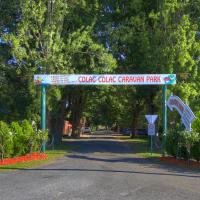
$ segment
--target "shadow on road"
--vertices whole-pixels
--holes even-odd
[[[114,158],[105,159],[105,158],[94,157],[90,157],[83,155],[68,155],[67,157],[74,159],[81,159],[93,161],[99,161],[103,162],[118,163],[116,162],[130,163],[145,164],[145,159],[147,162],[147,159],[141,158],[130,157]]]
[[[63,142],[62,146],[68,146],[72,147],[72,154],[67,154],[64,158],[66,163],[63,168],[59,167],[59,162],[49,166],[31,169],[6,167],[3,169],[11,169],[29,171],[49,171],[66,171],[95,172],[125,173],[134,174],[154,175],[167,176],[176,176],[187,177],[200,178],[200,169],[196,169],[185,167],[176,166],[160,162],[158,158],[148,158],[150,159],[135,156],[134,152],[148,152],[148,143],[144,141],[125,142],[126,140],[122,141],[114,139],[115,140],[106,140],[98,138],[98,140],[93,139],[85,140],[68,140]],[[143,171],[125,170],[119,170],[117,169],[124,166],[122,165],[110,165],[114,167],[110,169],[83,169],[68,167],[66,167],[70,161],[72,164],[74,160],[79,160],[84,162],[86,161],[91,162],[114,163],[123,163],[132,164],[136,164],[144,168],[149,168],[150,172]],[[160,169],[165,171],[162,173],[153,172]],[[117,170],[114,169],[115,166]]]
[[[81,159],[91,161],[96,161],[112,163],[130,163],[142,165],[146,167],[147,168],[152,168],[163,169],[166,171],[176,173],[199,173],[199,176],[198,176],[200,179],[200,169],[187,167],[182,166],[178,166],[171,164],[164,163],[159,160],[159,158],[149,158],[131,157],[126,157],[110,158],[106,158],[94,157],[82,155],[68,155],[67,157],[74,159]]]
[[[71,141],[66,141],[66,145],[73,145],[73,154],[67,155],[67,157],[73,159],[77,159],[91,161],[95,161],[111,163],[130,163],[142,165],[148,168],[158,168],[163,169],[168,172],[179,173],[199,173],[200,169],[193,168],[181,166],[176,166],[172,164],[167,164],[160,161],[159,158],[142,158],[137,156],[133,153],[145,153],[149,152],[148,142],[142,141],[127,142],[126,139],[122,140],[105,140],[101,138],[97,140],[90,139],[88,140]],[[110,155],[109,156],[104,155]]]
[[[128,154],[133,153],[134,149],[133,144],[129,144],[125,142],[117,140],[111,140],[105,139],[105,140],[101,138],[99,139],[98,137],[98,140],[91,139],[87,140],[83,139],[84,140],[71,140],[65,141],[64,140],[63,145],[69,146],[68,145],[72,147],[73,152],[78,153],[86,154],[93,153],[103,153],[124,154]],[[146,151],[148,151],[148,147],[145,144],[146,148]],[[134,142],[135,145],[137,145],[137,143],[138,142]],[[140,142],[140,144],[138,143],[141,147],[142,144]]]
[[[95,172],[112,173],[118,173],[135,174],[149,175],[166,176],[172,176],[183,177],[198,178],[199,180],[200,176],[200,175],[185,174],[171,173],[162,173],[150,172],[136,171],[122,170],[118,170],[100,169],[88,169],[70,168],[37,168],[33,169],[19,168],[15,168],[16,169],[14,170],[27,171],[35,171],[33,172],[40,171],[63,171],[70,172],[68,171],[77,172]],[[14,169],[14,168],[6,168],[9,169]]]

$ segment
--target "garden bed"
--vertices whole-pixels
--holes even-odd
[[[20,156],[12,158],[6,158],[2,160],[0,160],[0,166],[8,165],[12,165],[13,164],[25,162],[37,160],[43,160],[47,159],[47,155],[43,153],[31,153],[33,154],[28,154],[24,156]]]
[[[177,159],[173,157],[160,157],[160,160],[164,162],[176,165],[190,167],[200,168],[200,162],[191,160],[189,162],[186,160],[181,159]]]

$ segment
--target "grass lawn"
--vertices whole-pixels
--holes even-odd
[[[157,148],[154,146],[153,145],[153,150],[151,154],[150,143],[150,138],[146,137],[138,137],[131,139],[127,139],[126,141],[132,144],[133,148],[133,151],[137,156],[145,158],[152,158],[161,157],[162,153],[162,150]]]
[[[57,159],[62,157],[68,153],[69,151],[70,153],[71,148],[70,146],[62,145],[61,145],[52,150],[46,150],[46,152],[45,152],[48,156],[48,158],[44,160],[37,160],[26,162],[14,164],[12,165],[0,166],[0,172],[12,170],[28,168],[37,167],[42,165],[51,163],[55,161]]]

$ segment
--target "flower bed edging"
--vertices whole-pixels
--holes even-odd
[[[0,160],[0,166],[8,165],[12,165],[13,164],[25,162],[37,160],[43,160],[47,159],[47,155],[43,153],[31,153],[33,154],[28,154],[24,156],[20,156],[12,158],[6,158],[2,160]]]
[[[181,166],[188,166],[188,161],[186,160],[181,159],[177,159],[173,157],[160,157],[160,160],[167,163]],[[189,167],[200,168],[200,162],[191,160],[189,162]]]

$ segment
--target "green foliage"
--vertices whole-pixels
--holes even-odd
[[[191,158],[194,158],[195,160],[200,161],[200,138],[199,140],[195,142],[191,150]]]
[[[5,158],[6,157],[10,157],[24,155],[28,153],[32,153],[34,151],[38,151],[41,149],[41,145],[44,140],[45,143],[48,139],[48,130],[44,131],[39,130],[39,131],[35,130],[31,124],[28,120],[23,120],[22,123],[14,122],[10,123],[12,124],[10,125],[2,121],[0,121],[0,147],[1,159]]]
[[[42,144],[44,141],[46,143],[48,140],[49,133],[48,130],[38,130],[37,133],[37,142],[39,145],[39,150],[41,150]]]
[[[13,146],[14,152],[13,150],[14,155],[13,153],[14,156],[23,155],[27,153],[27,138],[24,132],[22,127],[20,126],[18,122],[12,122],[10,128],[13,134]]]
[[[5,158],[3,157],[8,157],[12,155],[13,153],[13,136],[11,131],[7,123],[6,123],[2,121],[0,121],[0,149],[1,159]]]
[[[175,157],[177,156],[178,144],[178,134],[175,134],[178,132],[172,133],[171,132],[167,134],[166,146],[166,150],[168,154],[173,156]]]
[[[199,135],[200,134],[194,131],[189,132],[187,131],[182,131],[181,133],[180,131],[180,136],[182,141],[182,145],[186,148],[188,154],[188,158],[190,158],[191,152],[192,147],[194,147],[194,145],[197,141],[198,143],[200,138]]]
[[[195,131],[200,133],[200,111],[198,111],[195,115],[196,117],[193,122],[192,125],[192,129]]]
[[[8,122],[26,119],[39,122],[40,96],[40,90],[33,83],[33,75],[37,73],[75,73],[79,74],[90,73],[173,73],[177,74],[178,84],[169,88],[169,93],[173,92],[190,105],[195,113],[200,111],[199,79],[199,59],[200,51],[199,32],[200,22],[199,18],[200,8],[199,0],[184,1],[170,0],[147,0],[112,1],[82,0],[71,1],[61,0],[52,1],[46,0],[1,0],[0,7],[0,34],[4,41],[0,45],[0,119]],[[122,126],[131,126],[135,128],[144,128],[144,114],[157,113],[161,116],[162,111],[161,98],[162,93],[159,87],[130,87],[104,87],[100,88],[96,87],[92,89],[88,87],[57,87],[47,88],[47,110],[50,123],[53,127],[47,127],[51,130],[59,130],[58,122],[62,123],[66,117],[73,121],[73,126],[77,125],[81,117],[85,116],[95,125],[100,123],[111,126],[116,123]],[[29,144],[29,148],[24,147],[21,153],[30,151],[36,148],[35,136],[28,123],[23,122],[22,132],[17,124],[12,125],[13,132],[23,138],[22,143],[14,137],[16,150],[25,143]],[[195,132],[200,132],[198,116],[193,128]],[[69,100],[69,108],[65,109],[65,101]],[[180,121],[179,116],[172,118],[176,121]],[[37,71],[38,66],[42,66],[41,72]],[[15,61],[9,65],[10,59]],[[176,155],[176,145],[173,151]],[[93,93],[95,97],[90,97]]]
[[[25,141],[27,145],[26,147],[26,149],[27,147],[26,152],[31,153],[33,153],[31,152],[37,150],[38,146],[37,141],[37,137],[36,133],[33,128],[29,121],[27,120],[23,120],[22,123],[21,127],[22,126],[23,133],[25,137]]]
[[[187,159],[193,159],[200,160],[200,147],[199,149],[200,143],[200,134],[194,131],[189,132],[184,130],[185,131],[177,131],[179,130],[171,132],[167,135],[166,149],[168,154],[173,156],[175,157]]]

